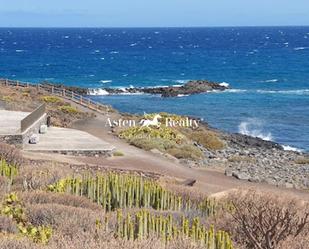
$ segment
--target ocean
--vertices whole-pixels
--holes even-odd
[[[100,94],[100,87],[114,87],[180,85],[191,79],[207,79],[213,81],[229,83],[231,89],[227,91],[171,98],[163,98],[151,95],[123,95],[113,96],[101,95],[91,96],[94,100],[111,105],[121,111],[135,113],[168,112],[188,115],[201,118],[216,128],[256,136],[283,144],[288,148],[309,151],[309,27],[228,27],[224,28],[82,28],[68,29],[48,28],[0,28],[0,77],[36,82],[48,81],[97,89],[96,93]]]

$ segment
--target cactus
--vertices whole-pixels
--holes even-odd
[[[10,181],[11,184],[14,178],[18,173],[18,170],[16,166],[15,165],[11,165],[6,162],[6,160],[2,159],[0,161],[0,176],[2,176],[7,177]]]
[[[152,235],[156,235],[157,237],[161,238],[164,243],[168,243],[171,239],[176,239],[180,236],[186,237],[192,239],[195,243],[199,243],[207,249],[233,249],[232,243],[228,233],[221,231],[215,231],[213,225],[207,230],[201,223],[199,217],[193,218],[192,222],[183,216],[180,224],[169,215],[165,216],[151,213],[150,211],[143,209],[133,214],[134,217],[132,221],[130,214],[123,218],[122,211],[117,210],[117,228],[122,227],[123,231],[120,237],[129,240],[146,238]],[[117,231],[117,236],[119,236],[119,231]],[[135,226],[135,230],[131,229]],[[131,223],[135,221],[135,224]]]
[[[157,210],[188,211],[193,210],[197,211],[200,216],[210,216],[216,213],[217,208],[219,208],[215,201],[207,198],[200,201],[193,201],[187,198],[183,198],[165,189],[154,180],[150,179],[145,179],[142,177],[134,175],[110,173],[109,174],[92,176],[89,174],[83,174],[82,177],[74,177],[63,179],[52,185],[48,186],[48,190],[55,192],[67,192],[73,194],[87,197],[102,206],[104,210],[108,212],[121,208],[152,208]]]

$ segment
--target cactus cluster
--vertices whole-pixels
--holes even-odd
[[[81,196],[85,196],[102,206],[105,211],[112,211],[121,208],[152,208],[157,210],[189,211],[194,210],[201,216],[209,216],[215,214],[217,206],[217,202],[212,199],[206,199],[199,201],[194,201],[175,194],[165,189],[154,180],[150,179],[146,179],[140,176],[125,174],[110,173],[106,175],[99,175],[93,176],[89,174],[85,174],[80,177],[74,177],[63,179],[52,185],[48,186],[48,190],[55,192],[65,192]]]
[[[6,161],[7,160],[1,159],[0,162],[0,176],[3,176],[8,178],[12,181],[15,176],[17,175],[18,171],[17,167],[13,165],[8,164]]]
[[[122,238],[129,240],[142,239],[149,237],[150,234],[162,239],[165,242],[182,237],[189,238],[195,242],[200,244],[209,249],[232,249],[232,242],[228,233],[221,231],[215,231],[212,225],[210,229],[206,229],[201,222],[199,217],[194,217],[191,221],[187,218],[183,216],[180,223],[171,215],[153,214],[147,210],[141,210],[133,214],[129,214],[123,215],[122,211],[118,209],[117,213],[116,236]]]

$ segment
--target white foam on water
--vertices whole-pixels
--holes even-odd
[[[302,151],[302,150],[288,145],[282,145],[283,149],[287,151],[303,152]]]
[[[229,87],[229,83],[225,82],[223,82],[218,85],[225,87]]]
[[[14,51],[17,53],[21,53],[25,51],[24,50],[18,49]]]
[[[299,50],[302,50],[309,49],[309,47],[297,47],[293,49],[297,51]]]
[[[272,134],[269,132],[265,132],[263,129],[263,122],[260,120],[256,118],[250,118],[245,121],[241,122],[238,127],[239,133],[250,136],[255,137],[257,137],[267,141],[271,141],[272,139]]]
[[[279,79],[271,79],[267,80],[263,81],[263,82],[270,83],[274,83],[279,81]]]
[[[294,90],[258,90],[255,92],[262,94],[283,94],[300,95],[309,95],[309,89],[298,89]]]
[[[111,83],[113,81],[111,80],[100,80],[100,83],[107,84],[107,83]]]
[[[226,89],[228,90],[220,91],[218,92],[225,93],[223,92],[232,93],[243,93],[248,91],[245,89]]]
[[[97,89],[88,89],[88,94],[91,95],[109,95],[109,94],[106,90],[99,88],[95,88]]]

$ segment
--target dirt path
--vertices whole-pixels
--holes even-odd
[[[110,134],[109,128],[105,126],[106,122],[106,117],[98,114],[97,118],[89,120],[76,122],[73,128],[79,129],[90,133],[114,145],[119,150],[126,155],[122,157],[104,158],[74,158],[81,162],[93,164],[98,164],[114,168],[120,168],[124,169],[149,171],[172,177],[184,179],[195,179],[196,181],[195,188],[199,191],[209,194],[214,194],[239,188],[241,189],[256,188],[264,191],[297,196],[303,199],[309,200],[309,192],[300,190],[281,188],[267,184],[257,183],[252,183],[245,181],[240,181],[234,178],[225,176],[223,172],[205,168],[189,168],[182,165],[163,156],[142,150],[130,145]]]

